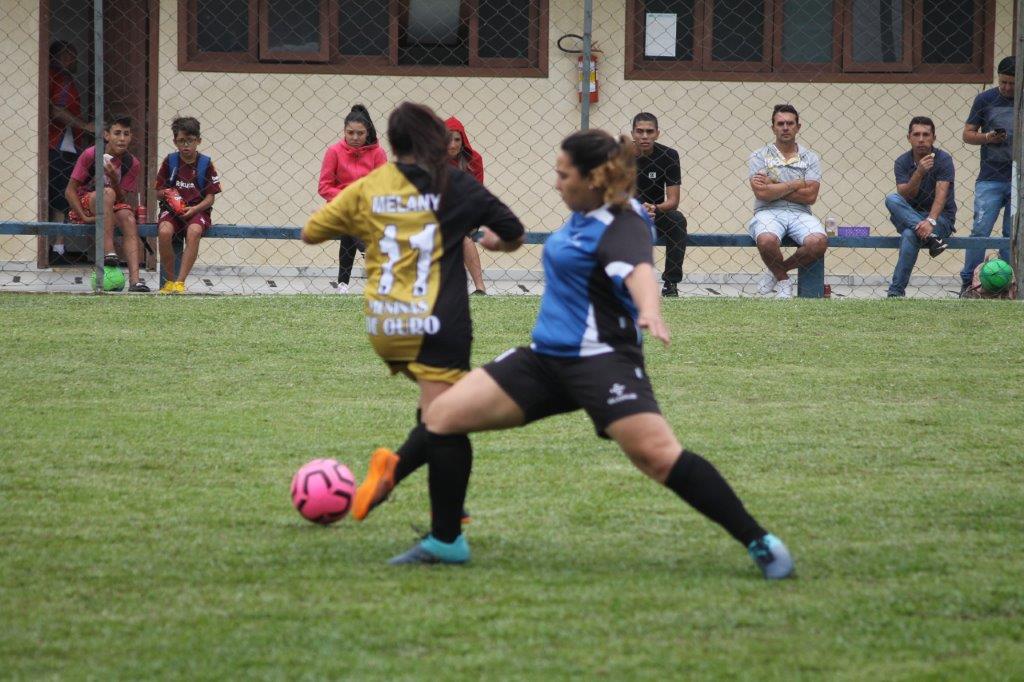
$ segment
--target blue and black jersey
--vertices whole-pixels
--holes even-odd
[[[653,224],[635,199],[631,209],[618,210],[604,206],[586,214],[574,212],[565,224],[546,241],[543,254],[545,290],[532,336],[531,348],[540,354],[564,357],[587,357],[620,350],[641,350],[642,335],[636,323],[638,313],[624,281],[640,263],[653,263]]]

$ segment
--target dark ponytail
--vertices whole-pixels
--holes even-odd
[[[613,206],[621,208],[627,205],[635,189],[636,177],[635,148],[631,139],[624,135],[616,139],[606,132],[598,129],[575,132],[561,142],[561,148],[569,157],[570,161],[583,177],[589,178],[593,187],[601,190],[603,201]]]
[[[354,122],[359,123],[365,126],[367,130],[367,134],[366,145],[378,143],[376,130],[370,118],[369,112],[365,106],[361,104],[357,104],[352,107],[350,112],[344,120],[344,124],[347,125]]]
[[[436,193],[441,194],[447,186],[449,164],[447,152],[448,130],[444,124],[428,106],[403,101],[389,116],[387,136],[395,156],[413,156],[417,165],[424,169],[431,177],[431,189]]]

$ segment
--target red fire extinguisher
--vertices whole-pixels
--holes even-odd
[[[599,89],[597,73],[597,54],[592,51],[590,60],[589,85],[589,95],[591,104],[599,101]],[[583,79],[583,55],[578,56],[578,80],[577,87],[578,101],[582,101]]]

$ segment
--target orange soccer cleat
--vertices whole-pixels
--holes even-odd
[[[364,520],[371,510],[386,499],[395,485],[394,476],[399,456],[387,448],[379,448],[372,453],[366,477],[356,492],[352,510],[353,518],[359,521]]]

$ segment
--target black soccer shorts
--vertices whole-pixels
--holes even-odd
[[[506,352],[482,367],[522,410],[527,424],[550,416],[582,409],[586,411],[600,437],[609,438],[604,429],[618,419],[640,413],[660,413],[641,355],[617,351],[588,357],[566,358],[539,354],[527,347],[519,347]]]

